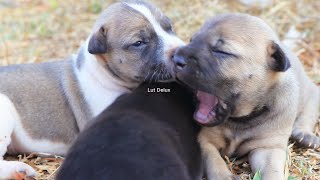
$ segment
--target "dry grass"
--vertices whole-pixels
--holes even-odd
[[[91,0],[84,0],[80,1],[72,0],[0,0],[0,65],[40,62],[47,61],[51,59],[60,59],[76,52],[79,46],[86,38],[89,33],[94,21],[101,10],[108,6],[113,1]],[[301,59],[308,73],[316,83],[320,83],[320,70],[319,66],[320,54],[320,1],[316,0],[274,0],[273,6],[265,8],[251,7],[245,6],[234,0],[178,0],[174,1],[168,0],[157,1],[152,1],[157,5],[172,19],[177,33],[183,40],[188,41],[192,34],[197,31],[206,19],[219,13],[230,12],[244,12],[259,16],[266,20],[279,33],[280,37],[285,38],[288,31],[293,27],[299,32],[304,34],[303,37],[297,39],[297,46],[294,51]],[[320,179],[320,154],[319,150],[308,150],[300,149],[290,144],[288,147],[288,167],[285,169],[290,179]],[[36,168],[39,173],[38,179],[52,179],[54,173],[61,163],[61,158],[37,158],[20,156],[18,157],[5,157],[8,159],[17,159],[26,162]],[[249,179],[250,172],[249,165],[245,163],[238,165],[227,160],[229,167],[236,173],[243,173],[243,179]],[[319,136],[320,128],[318,124],[316,131]]]

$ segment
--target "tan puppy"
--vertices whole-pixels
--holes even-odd
[[[205,161],[208,180],[216,180],[230,179],[234,177],[226,165],[222,157],[226,156],[239,158],[248,156],[253,172],[261,170],[263,180],[270,180],[285,179],[284,172],[287,145],[290,135],[302,145],[314,148],[319,148],[319,138],[313,134],[313,129],[318,117],[319,97],[319,90],[306,75],[298,58],[281,45],[278,37],[268,25],[259,18],[243,14],[224,14],[216,17],[208,21],[193,37],[190,44],[179,49],[175,54],[176,72],[177,79],[197,90],[199,105],[194,117],[199,123],[206,125],[218,125],[214,127],[204,127],[199,137]]]

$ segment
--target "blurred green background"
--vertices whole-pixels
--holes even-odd
[[[94,21],[100,12],[115,0],[84,0],[80,1],[72,0],[0,0],[0,65],[46,61],[53,58],[62,58],[77,51],[77,49],[89,33]],[[273,5],[263,8],[254,5],[248,6],[236,0],[178,0],[174,1],[168,0],[150,0],[161,9],[172,19],[177,33],[183,40],[187,41],[194,32],[197,31],[206,19],[220,13],[229,12],[243,12],[258,16],[264,19],[284,38],[290,28],[294,28],[304,36],[299,46],[307,51],[320,50],[320,18],[319,14],[320,4],[320,0],[270,0]],[[306,64],[313,67],[314,56],[319,52],[311,52],[312,59],[307,60]],[[299,55],[304,52],[300,50]]]

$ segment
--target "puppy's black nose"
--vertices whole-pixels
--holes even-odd
[[[186,62],[184,57],[179,55],[174,55],[173,60],[177,69],[180,70],[181,70],[186,66]]]

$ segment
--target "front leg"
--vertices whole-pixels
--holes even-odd
[[[7,147],[12,143],[11,140],[12,135],[15,127],[15,125],[19,117],[17,112],[13,104],[10,99],[6,96],[0,93],[0,178],[1,180],[6,179],[33,179],[36,175],[36,171],[30,166],[26,164],[21,162],[11,161],[7,161],[3,160],[3,156],[5,155],[7,151]]]
[[[259,170],[261,172],[262,180],[283,180],[285,179],[284,172],[286,157],[286,151],[285,149],[277,148],[272,149],[270,148],[259,148],[254,150],[249,153],[249,162],[251,166],[253,173],[255,173]]]
[[[200,141],[202,152],[205,168],[206,175],[208,180],[229,180],[236,179],[236,176],[233,176],[233,175],[228,168],[225,162],[221,156],[217,148],[212,144],[208,142],[205,143]]]

